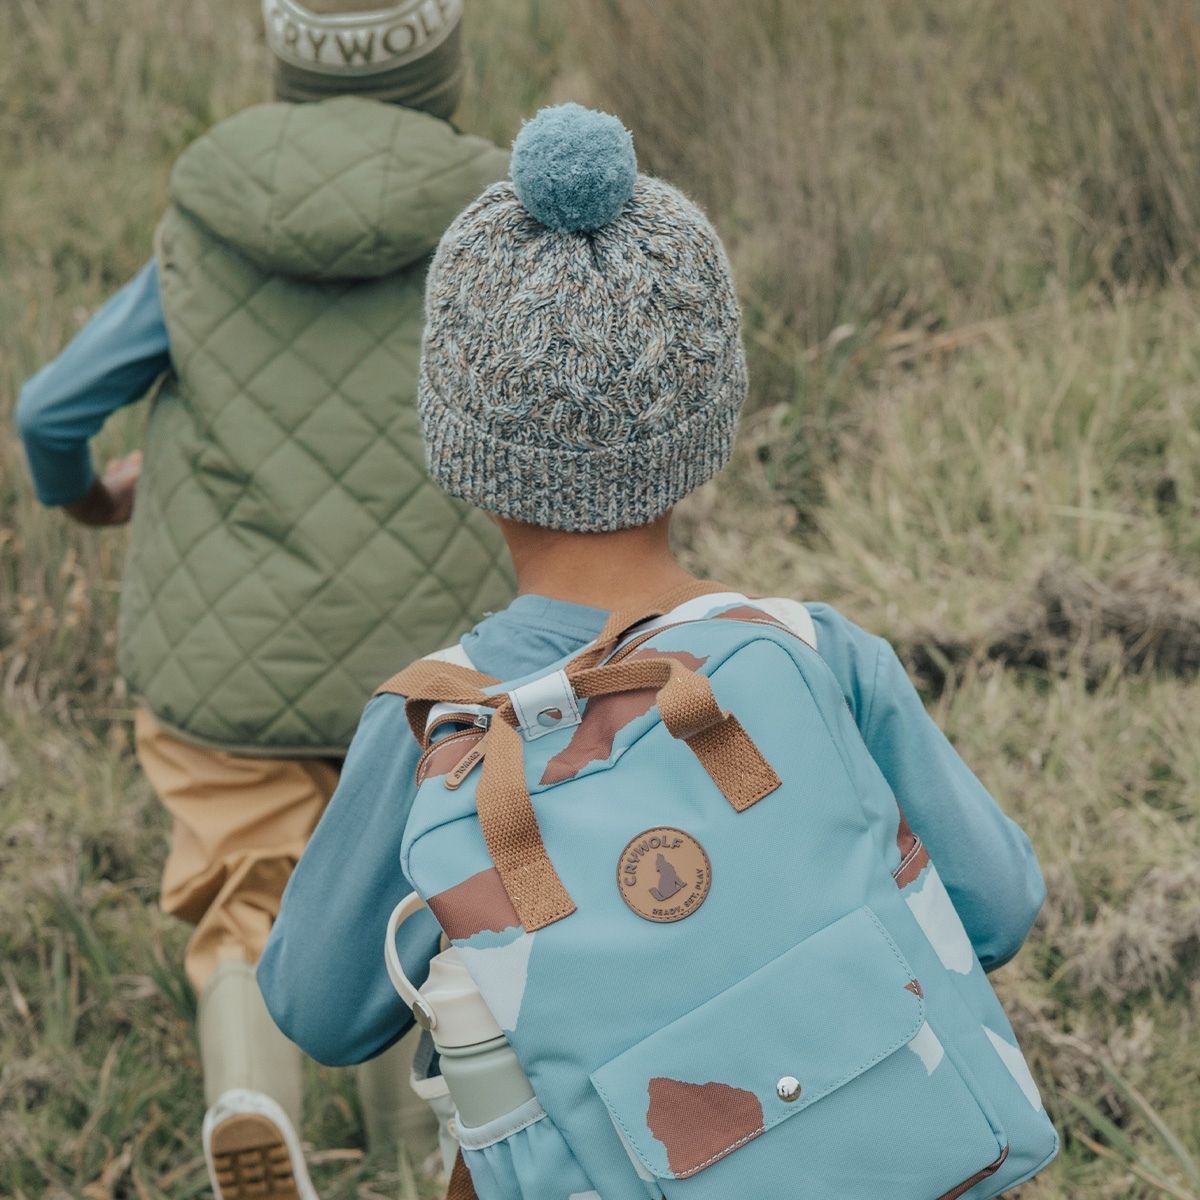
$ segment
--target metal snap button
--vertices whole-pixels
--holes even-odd
[[[783,1102],[790,1103],[796,1101],[802,1093],[802,1086],[797,1078],[790,1076],[780,1078],[776,1086],[777,1095]]]
[[[548,728],[558,724],[563,718],[562,710],[556,707],[552,707],[539,712],[536,719],[539,725]]]
[[[412,1008],[414,1018],[418,1026],[425,1031],[432,1031],[436,1025],[436,1018],[434,1013],[423,997],[417,999]]]

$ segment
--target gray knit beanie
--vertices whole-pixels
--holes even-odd
[[[631,136],[616,118],[571,104],[544,110],[521,130],[513,147],[512,182],[495,183],[458,217],[443,236],[429,271],[418,402],[430,474],[447,492],[490,512],[544,528],[594,532],[636,527],[654,520],[719,471],[729,459],[747,382],[738,304],[724,247],[703,213],[674,187],[637,173]]]

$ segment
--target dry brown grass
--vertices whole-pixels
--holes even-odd
[[[777,399],[776,387],[792,385],[796,355],[846,324],[859,337],[875,328],[954,325],[1023,308],[1088,282],[1114,287],[1163,279],[1194,264],[1200,227],[1200,12],[1190,0],[947,0],[910,4],[869,0],[747,0],[734,11],[722,0],[584,0],[573,8],[575,38],[600,98],[632,123],[643,161],[699,197],[717,217],[743,281],[753,335],[760,347],[758,398]]]
[[[596,100],[629,120],[643,164],[680,183],[705,204],[730,247],[747,311],[755,405],[733,470],[687,505],[679,531],[690,562],[746,586],[828,600],[899,645],[940,720],[991,789],[1031,832],[1048,873],[1050,900],[1028,948],[998,979],[1067,1145],[1027,1200],[1139,1200],[1200,1192],[1163,1128],[1195,1156],[1200,1148],[1200,878],[1200,707],[1195,673],[1200,642],[1200,319],[1195,274],[1200,218],[1200,16],[1195,0],[1058,0],[490,0],[473,5],[466,126],[504,141],[543,98]],[[211,121],[267,94],[265,61],[247,0],[10,0],[0,5],[0,653],[0,1111],[0,1195],[191,1198],[205,1189],[193,1136],[200,1117],[178,930],[154,908],[166,826],[128,756],[128,700],[114,670],[112,629],[124,547],[121,535],[88,536],[34,505],[7,418],[19,386],[146,257],[172,157]],[[328,1073],[314,1090],[306,1132],[323,1147],[358,1144],[352,1089]],[[322,1166],[323,1195],[366,1198],[394,1191],[396,1179],[346,1159]],[[138,443],[142,413],[131,410],[103,433],[100,455]]]

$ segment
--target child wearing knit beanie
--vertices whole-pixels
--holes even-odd
[[[738,300],[722,243],[702,211],[670,184],[638,173],[632,138],[616,118],[572,105],[545,110],[523,128],[514,145],[510,179],[491,185],[448,226],[429,269],[418,399],[428,470],[445,491],[491,515],[508,542],[517,570],[519,597],[435,658],[502,680],[532,679],[583,650],[599,633],[611,609],[643,608],[665,594],[696,584],[670,551],[669,526],[673,507],[728,462],[747,385]],[[388,914],[411,890],[397,864],[421,749],[406,719],[404,697],[382,690],[364,712],[337,791],[295,873],[258,971],[264,995],[279,1026],[320,1061],[352,1063],[376,1053],[407,1030],[413,1017],[391,986],[381,956]],[[896,795],[910,833],[931,849],[979,960],[990,970],[1016,953],[1041,905],[1044,887],[1032,849],[930,720],[891,647],[827,606],[786,599],[756,600],[815,646],[837,680],[867,748]],[[420,980],[439,944],[436,924],[409,921],[396,945],[409,977]]]

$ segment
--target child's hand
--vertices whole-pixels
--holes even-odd
[[[141,474],[143,455],[139,450],[121,458],[110,462],[103,476],[96,479],[88,493],[80,500],[64,506],[69,516],[85,525],[93,527],[117,526],[126,524],[131,517],[136,489]]]

